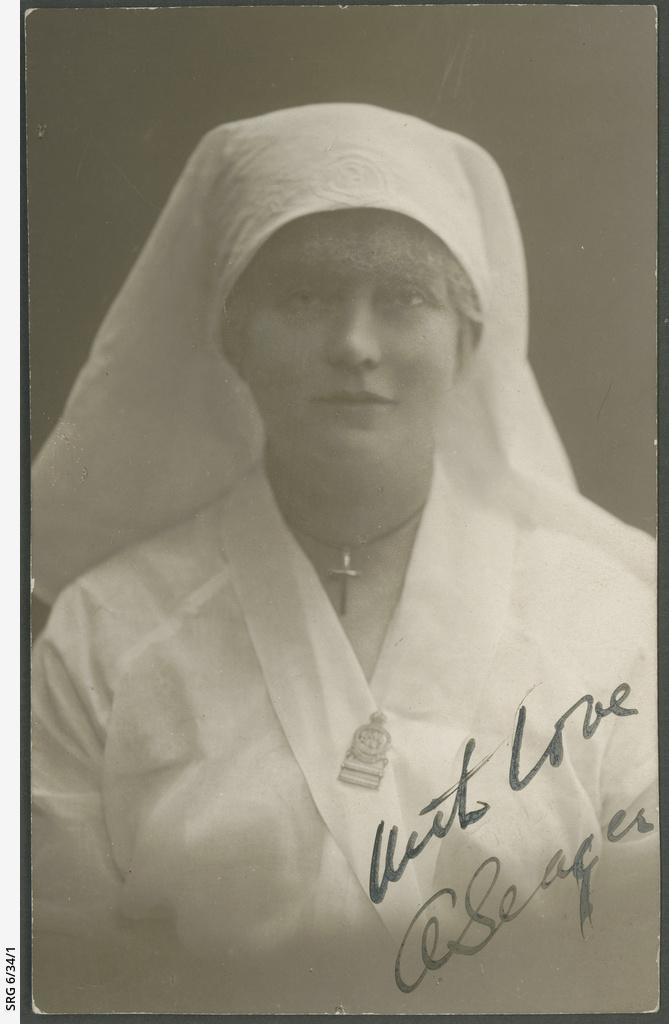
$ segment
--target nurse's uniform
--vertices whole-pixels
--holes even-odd
[[[563,932],[586,959],[598,941],[598,874],[592,875],[593,922],[580,937],[579,890],[573,877],[546,890],[478,956],[494,980],[483,993],[469,990],[472,965],[459,956],[444,969],[440,990],[431,976],[404,999],[394,980],[395,955],[415,913],[443,885],[459,894],[455,909],[442,901],[443,929],[455,939],[467,921],[462,908],[468,881],[486,857],[498,857],[502,873],[483,913],[494,914],[509,883],[519,886],[518,906],[538,884],[554,852],[564,850],[568,868],[584,839],[594,836],[586,862],[602,853],[602,831],[619,808],[656,821],[653,792],[655,723],[652,663],[640,642],[652,620],[648,595],[630,572],[572,538],[483,508],[467,508],[439,470],[417,539],[403,594],[371,682],[367,682],[316,574],[283,523],[266,482],[258,473],[188,523],[113,558],[71,586],[59,601],[36,653],[34,707],[35,870],[40,927],[92,935],[125,927],[120,920],[164,919],[183,947],[171,988],[149,971],[126,1008],[254,1010],[386,1010],[414,1008],[492,1010],[509,994],[499,980],[499,956],[515,965],[514,983],[536,1000],[537,946],[560,961]],[[399,826],[397,863],[412,830],[426,834],[434,816],[418,813],[460,777],[464,747],[472,736],[477,742],[471,764],[494,755],[469,782],[467,811],[490,804],[478,822],[433,839],[376,906],[368,896],[371,857],[377,825]],[[525,788],[514,793],[507,778],[516,711],[523,700],[527,711],[519,773],[525,776],[549,743],[556,719],[587,693],[608,708],[612,691],[623,682],[632,689],[624,706],[640,713],[604,718],[590,740],[582,737],[583,710],[573,713],[564,729],[564,762],[555,768],[548,761]],[[378,791],[337,779],[354,732],[380,710],[392,741]],[[414,982],[420,929],[415,927],[403,958],[407,982]],[[123,980],[111,973],[112,999],[122,998]],[[466,940],[473,945],[487,936],[479,923]],[[530,968],[523,968],[522,947],[533,949]],[[637,829],[620,842],[643,843]],[[477,891],[483,893],[492,875],[488,869]],[[447,819],[453,797],[442,804]]]

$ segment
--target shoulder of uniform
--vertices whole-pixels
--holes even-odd
[[[56,600],[42,637],[44,642],[69,647],[76,641],[95,647],[101,655],[106,649],[121,652],[128,649],[163,622],[179,614],[197,599],[198,594],[216,585],[225,586],[230,572],[221,541],[220,528],[221,501],[199,511],[187,520],[124,549],[85,573],[63,590]]]
[[[522,532],[519,548],[519,567],[522,583],[520,588],[541,614],[550,619],[552,626],[591,644],[610,642],[646,646],[655,632],[655,544],[650,536],[602,512],[601,530],[597,529],[597,510],[591,510],[589,528],[580,532],[560,528],[554,525],[532,524]]]

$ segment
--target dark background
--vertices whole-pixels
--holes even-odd
[[[623,519],[652,532],[655,524],[655,360],[656,112],[655,13],[651,7],[443,6],[435,7],[311,7],[38,10],[27,17],[27,150],[33,456],[53,427],[98,326],[141,247],[183,165],[201,135],[215,124],[281,107],[315,101],[367,101],[411,113],[474,138],[496,157],[509,183],[526,244],[531,298],[531,359],[584,493]]]

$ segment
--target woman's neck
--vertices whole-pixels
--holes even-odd
[[[372,543],[399,528],[420,511],[427,499],[433,474],[433,454],[428,452],[395,466],[329,460],[319,465],[306,467],[288,464],[268,448],[265,454],[265,469],[278,505],[289,526],[331,547],[355,548]]]

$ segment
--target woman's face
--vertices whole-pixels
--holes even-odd
[[[452,302],[447,275],[448,254],[440,241],[421,225],[400,215],[369,209],[311,215],[288,224],[265,244],[242,277],[230,301],[231,322],[238,325],[228,350],[251,390],[262,417],[269,447],[283,459],[344,458],[396,460],[409,457],[417,446],[433,446],[434,423],[448,391],[453,387],[460,361],[462,340],[461,318]]]

